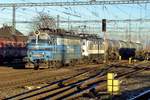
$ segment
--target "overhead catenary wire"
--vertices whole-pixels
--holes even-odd
[[[71,6],[86,5],[101,5],[106,4],[104,5],[117,4],[133,4],[146,3],[150,3],[150,1],[148,0],[128,0],[130,1],[124,0],[115,0],[111,1],[113,0],[109,0],[107,1],[97,1],[93,2],[87,1],[82,1],[74,2],[76,1],[71,2],[73,1],[69,2],[51,2],[37,3],[14,3],[16,4],[12,3],[6,4],[5,3],[1,3],[0,6],[1,7],[14,7],[12,6],[21,7],[26,6],[26,7],[41,6]]]
[[[65,13],[65,14],[69,14],[70,13]],[[63,13],[65,12],[60,12]],[[24,1],[26,0],[22,0]],[[32,3],[31,1],[30,3]],[[31,11],[30,9],[29,11]],[[28,14],[27,13],[27,15],[28,15]],[[70,14],[70,15],[71,15],[72,14]],[[75,16],[75,15],[74,14],[74,16]]]
[[[68,7],[68,12],[63,12],[63,11],[60,11],[60,14],[65,14],[67,17],[68,15],[73,17],[72,15],[74,14],[73,8],[72,7]],[[98,18],[100,18],[96,14],[93,13],[96,12],[97,13],[96,11],[94,11],[93,10],[91,12],[89,12],[91,16],[94,16]],[[83,17],[83,15],[81,17],[76,17],[80,19],[85,17]],[[53,11],[59,10],[58,9],[53,9]],[[48,10],[45,8],[45,13]],[[108,8],[106,9],[107,12],[109,12]],[[22,0],[22,1],[26,1],[26,0]],[[94,8],[94,6],[91,7],[92,8],[93,7]],[[61,16],[61,18],[64,16]],[[28,8],[26,8],[27,10]],[[75,0],[72,1],[75,1]],[[119,7],[122,10],[121,8]],[[88,8],[87,11],[88,11]],[[50,9],[50,10],[52,10]],[[75,9],[75,10],[77,10]],[[71,13],[73,13],[71,14]],[[76,0],[77,1],[77,0]],[[79,0],[78,1],[79,1]],[[20,9],[20,8],[19,8]],[[90,9],[91,10],[91,9]],[[21,11],[20,11],[21,12]],[[34,12],[34,11],[33,11]],[[125,12],[126,12],[126,11]],[[127,12],[128,13],[128,12]],[[66,14],[65,13],[66,13]],[[112,14],[112,13],[111,13]],[[70,15],[69,14],[70,14]],[[77,14],[78,15],[78,14]],[[79,15],[80,16],[80,15]],[[67,19],[67,18],[66,19]],[[119,21],[118,22],[119,22]]]

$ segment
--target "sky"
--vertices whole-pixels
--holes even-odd
[[[48,13],[51,16],[55,18],[58,14],[60,16],[60,20],[100,20],[104,19],[104,18],[109,20],[111,19],[116,20],[116,19],[120,20],[127,19],[140,19],[138,18],[145,19],[150,19],[150,4],[126,4],[120,5],[116,4],[118,5],[97,5],[75,6],[51,7],[21,7],[16,9],[16,21],[32,21],[38,14],[40,12]],[[141,34],[144,34],[145,38],[150,35],[150,22],[125,22],[127,23],[119,22],[113,22],[107,24],[108,30],[111,38],[116,38],[126,39],[126,34],[133,34],[132,36],[134,40],[139,40],[137,39],[141,37]],[[69,23],[64,24],[60,23],[60,27],[68,29],[72,28],[77,30],[80,31],[82,30],[87,31],[93,34],[94,33],[100,34],[102,37],[103,35],[101,31],[101,23],[82,23],[78,24],[72,23],[67,24]],[[0,28],[4,24],[12,25],[12,8],[5,8],[0,7]],[[38,3],[47,2],[54,2],[54,0],[0,0],[0,3],[35,3],[40,2]],[[16,23],[16,25],[17,29],[24,33],[26,35],[33,29],[29,23]],[[91,1],[89,0],[55,0],[55,2],[64,2],[83,1]],[[86,25],[86,29],[79,29],[79,27],[83,26]],[[119,27],[125,28],[123,29],[119,29]],[[145,27],[141,31],[141,26],[142,28]],[[96,0],[99,1],[104,1],[102,0]],[[130,30],[131,32],[128,31]]]

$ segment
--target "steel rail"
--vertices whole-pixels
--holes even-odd
[[[104,89],[104,87],[108,86],[106,85],[106,81],[102,82],[101,82],[97,84],[87,88],[87,89],[74,93],[73,95],[73,92],[71,96],[70,94],[68,97],[63,98],[63,100],[69,100],[77,98],[81,96],[86,93],[89,94],[93,89],[95,93],[96,92],[99,92]],[[134,70],[129,72],[121,73],[117,76],[118,79],[122,79],[134,74],[141,72],[147,69],[148,68],[144,67],[141,69]],[[57,98],[56,96],[55,98]]]
[[[69,79],[63,80],[56,82],[55,83],[44,87],[40,89],[37,89],[23,94],[25,95],[16,95],[16,97],[12,97],[11,99],[45,99],[50,97],[50,99],[59,99],[76,97],[84,95],[82,94],[85,93],[90,93],[92,89],[97,90],[95,91],[100,91],[106,84],[106,74],[108,71],[112,71],[114,70],[110,68],[114,68],[116,69],[117,67],[122,68],[126,67],[124,66],[126,65],[120,66],[123,64],[119,63],[112,63],[104,66],[108,66],[96,71],[88,71],[84,73],[78,74],[80,75],[70,77]],[[137,64],[133,65],[129,65],[125,68],[132,68],[128,71],[125,71],[125,73],[121,68],[120,71],[116,70],[119,74],[118,74],[117,78],[121,79],[126,77],[132,74],[134,74],[138,72],[141,72],[147,69],[149,69],[150,63],[148,62],[144,62]],[[121,70],[124,72],[122,74],[121,71]],[[139,67],[140,65],[141,67],[141,68]],[[98,84],[100,85],[95,85]],[[91,76],[88,76],[89,75]]]
[[[51,90],[51,91],[62,87],[65,85],[70,84],[74,82],[76,81],[74,80],[79,80],[77,81],[82,80],[83,80],[83,77],[86,77],[88,74],[93,73],[98,71],[94,69],[93,70],[89,69],[85,71],[78,74],[62,80],[56,81],[58,82],[52,82],[54,83],[45,86],[39,89],[32,90],[27,92],[16,95],[8,98],[6,99],[23,99],[24,98],[32,96],[30,95],[35,95],[40,93],[43,92]]]

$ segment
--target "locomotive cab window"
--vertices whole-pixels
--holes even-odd
[[[34,43],[36,43],[36,41],[37,40],[33,39],[29,42]]]
[[[83,42],[83,45],[85,45],[85,42]]]
[[[48,43],[48,41],[43,39],[39,39],[38,42],[39,43]],[[36,43],[36,39],[32,39],[31,42],[32,43]]]

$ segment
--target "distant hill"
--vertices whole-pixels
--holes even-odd
[[[12,34],[12,26],[4,25],[2,25],[4,26],[0,28],[0,35],[5,36],[11,36]],[[21,32],[15,29],[15,35],[18,35],[21,36],[19,35],[24,36]]]

